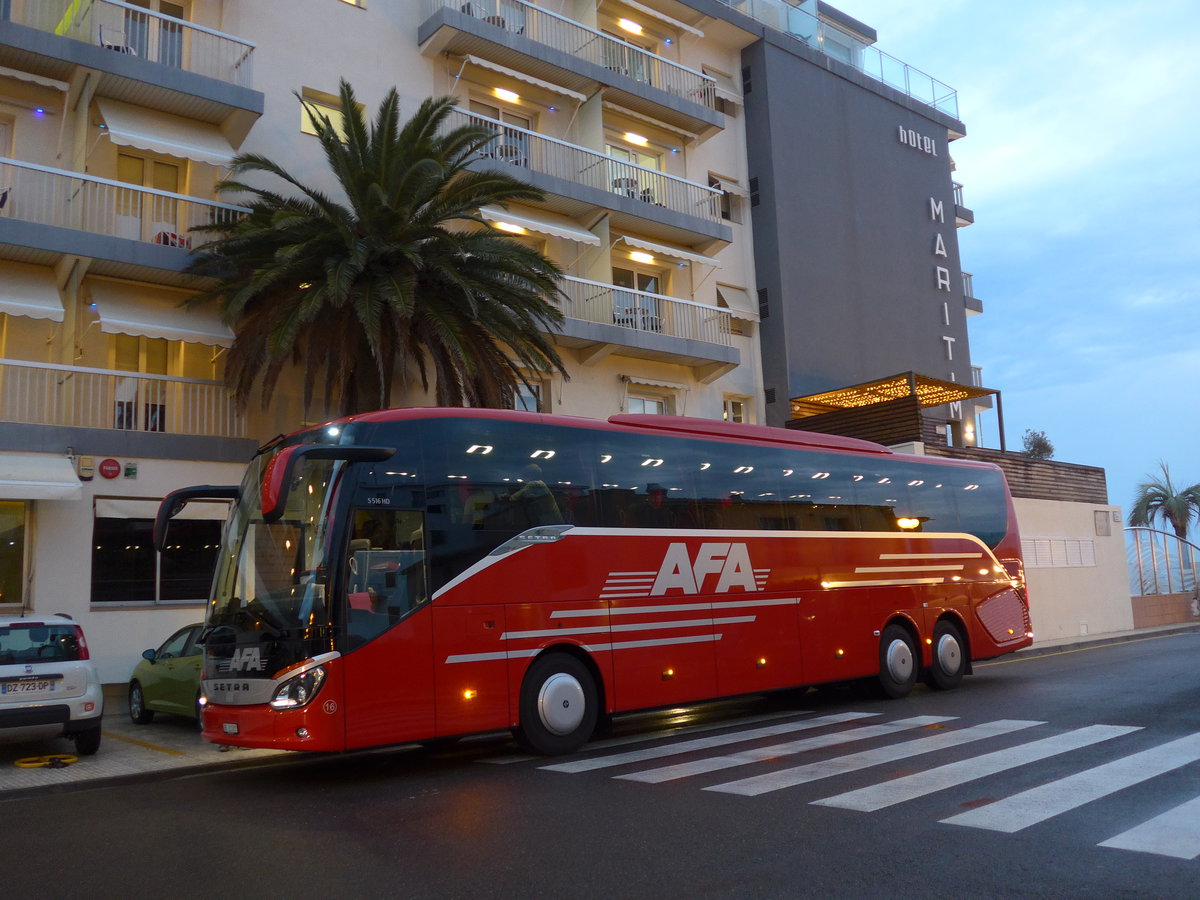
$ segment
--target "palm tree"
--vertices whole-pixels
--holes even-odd
[[[1192,519],[1200,516],[1200,483],[1177,490],[1171,481],[1168,464],[1160,462],[1161,478],[1149,475],[1143,483],[1139,484],[1133,505],[1128,515],[1128,525],[1133,526],[1151,526],[1156,518],[1171,526],[1178,538],[1185,539]]]
[[[495,134],[483,126],[445,127],[454,104],[452,98],[427,99],[410,121],[400,122],[398,92],[390,89],[368,127],[349,83],[340,83],[341,127],[301,99],[313,122],[327,162],[345,198],[336,198],[302,184],[279,164],[257,154],[239,154],[218,190],[250,196],[249,213],[232,223],[206,225],[196,229],[218,236],[199,251],[188,271],[216,279],[216,286],[201,296],[218,298],[223,317],[236,333],[226,364],[226,380],[243,405],[258,387],[265,408],[286,365],[304,364],[304,405],[310,404],[320,374],[329,410],[345,414],[389,406],[393,381],[429,389],[431,379],[439,405],[511,407],[518,382],[528,384],[528,373],[566,372],[547,331],[563,319],[557,306],[559,268],[536,251],[488,229],[476,210],[482,205],[541,199],[542,193],[507,173],[466,168]],[[299,193],[289,196],[244,182],[240,176],[262,172],[284,181]]]

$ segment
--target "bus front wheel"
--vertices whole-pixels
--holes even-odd
[[[530,667],[523,682],[520,699],[520,723],[515,732],[518,741],[527,749],[547,755],[558,755],[574,752],[590,738],[597,724],[598,704],[595,681],[586,665],[576,657],[563,653],[552,653],[536,660]]]
[[[913,639],[909,632],[900,625],[892,624],[883,630],[880,642],[880,663],[879,684],[882,691],[888,698],[901,699],[910,693],[916,681],[919,667],[919,659]]]
[[[928,685],[939,690],[950,690],[958,687],[961,683],[966,670],[965,644],[958,628],[952,622],[942,621],[935,626],[932,641],[932,663],[928,673]]]

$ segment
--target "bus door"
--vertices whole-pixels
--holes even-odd
[[[385,489],[363,487],[352,511],[344,570],[345,625],[342,645],[345,665],[346,743],[348,747],[379,745],[432,736],[434,730],[433,647],[426,560],[425,516],[423,510],[394,507],[391,502],[406,499]]]

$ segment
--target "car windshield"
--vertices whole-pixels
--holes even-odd
[[[0,626],[0,665],[22,663],[75,661],[80,659],[80,648],[75,626],[71,624],[14,623],[6,626]]]
[[[209,674],[271,677],[282,668],[330,649],[332,638],[326,594],[328,529],[332,523],[327,511],[345,463],[337,460],[301,460],[287,489],[286,508],[278,521],[263,522],[260,482],[273,454],[263,453],[252,462],[244,480],[240,498],[228,521],[223,555],[219,560],[204,636]]]

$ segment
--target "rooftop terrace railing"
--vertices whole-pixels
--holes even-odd
[[[639,82],[687,99],[711,109],[716,109],[716,82],[706,75],[542,7],[520,0],[424,0],[427,17],[440,9],[450,9],[464,13],[512,34],[516,34],[629,77]]]
[[[97,45],[113,51],[148,60],[243,87],[252,87],[252,59],[255,46],[253,42],[118,0],[27,0],[11,4],[9,18],[18,24]]]
[[[47,167],[0,157],[0,190],[7,189],[0,217],[7,218],[190,249],[194,240],[189,229],[201,224],[230,223],[249,210],[242,207],[154,189],[139,187],[90,175]]]
[[[891,56],[848,31],[798,8],[785,0],[719,0],[725,5],[776,30],[790,35],[829,56],[851,65],[868,76],[942,112],[958,117],[957,93],[954,89],[913,67]]]
[[[506,124],[494,119],[456,108],[446,120],[449,128],[467,124],[482,125],[495,132],[496,138],[484,148],[482,156],[634,199],[651,206],[658,206],[713,222],[720,222],[720,190],[609,156],[536,132]]]

